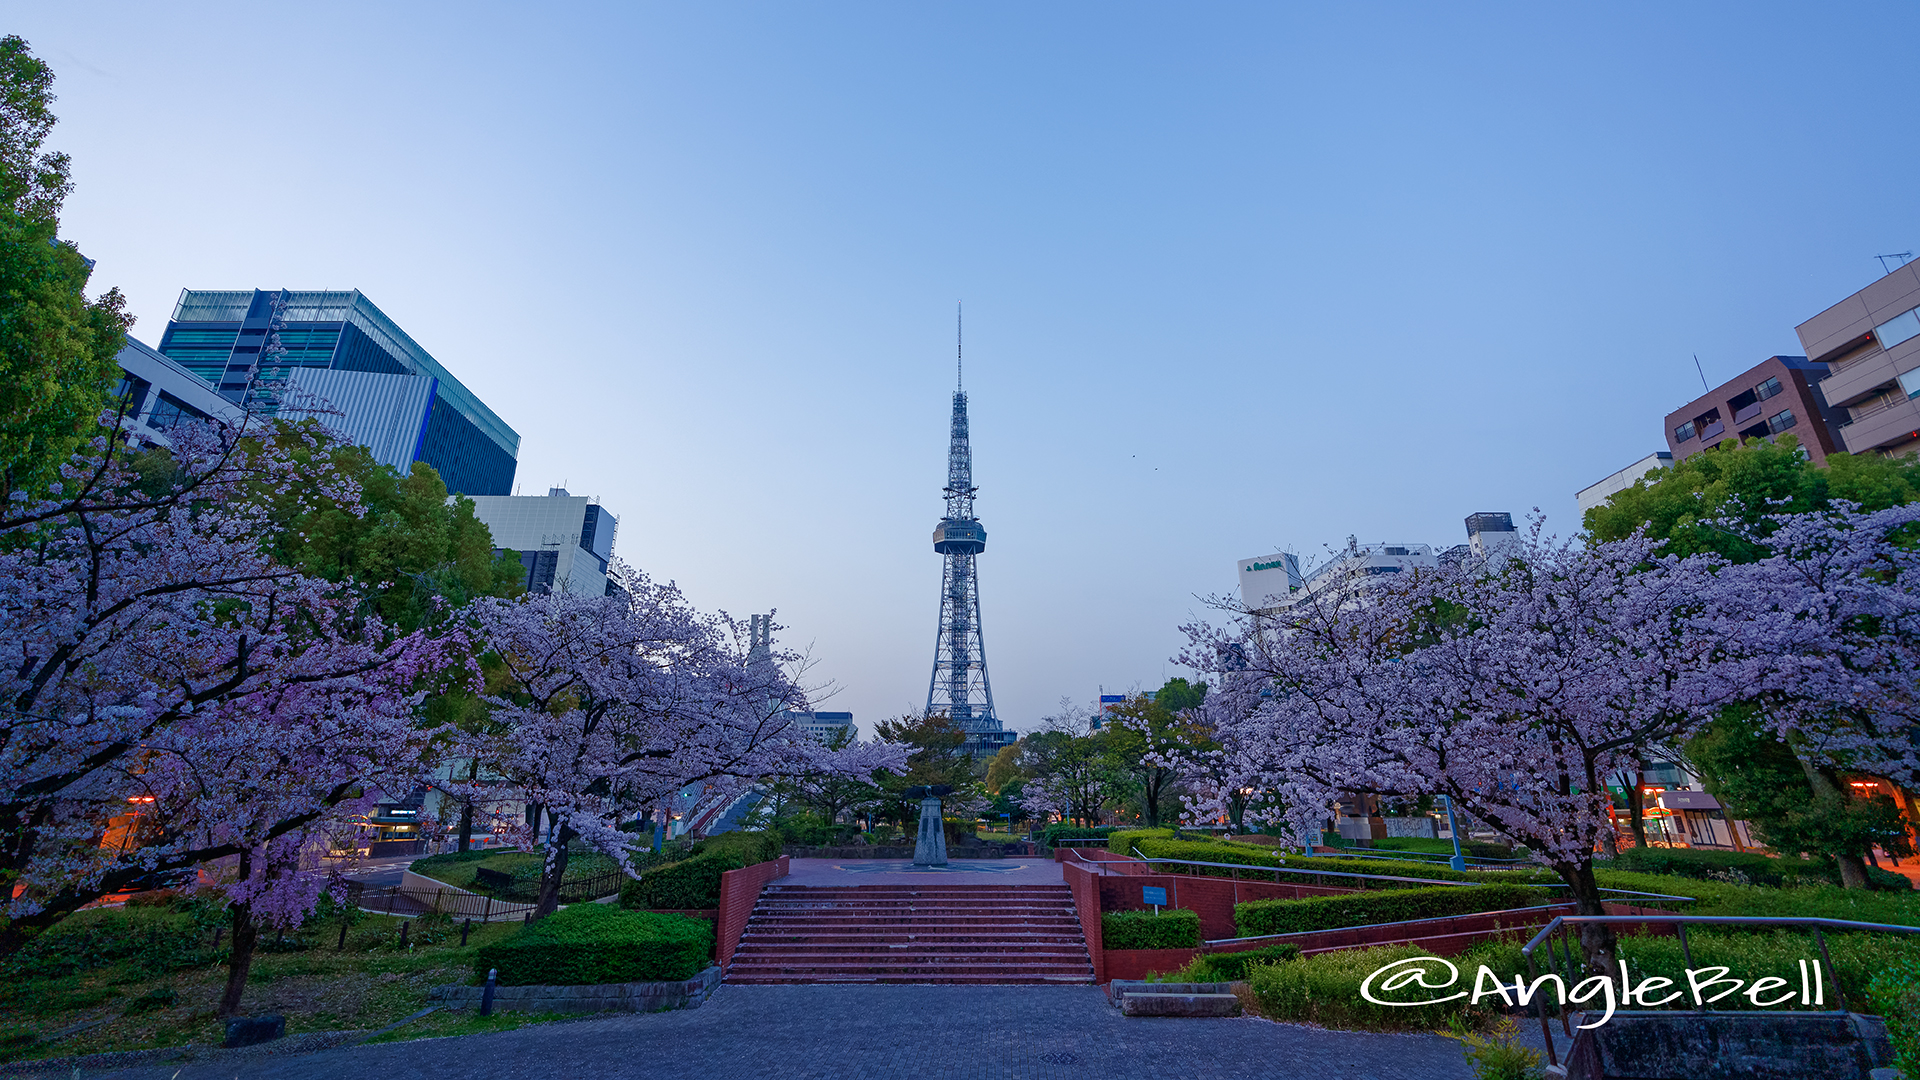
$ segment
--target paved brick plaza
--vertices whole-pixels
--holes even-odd
[[[538,1025],[500,1034],[334,1050],[299,1056],[205,1062],[179,1071],[180,1080],[325,1080],[366,1077],[388,1080],[587,1080],[599,1077],[658,1078],[662,1080],[875,1080],[897,1078],[920,1080],[1243,1080],[1272,1077],[1302,1080],[1465,1080],[1471,1076],[1456,1044],[1434,1035],[1375,1035],[1326,1031],[1253,1019],[1126,1019],[1093,987],[817,986],[724,986],[699,1010]],[[121,1072],[84,1070],[87,1079],[169,1080],[179,1064]]]

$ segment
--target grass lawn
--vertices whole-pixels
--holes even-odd
[[[224,1029],[214,1012],[226,979],[225,950],[212,951],[209,920],[161,907],[81,911],[16,957],[0,975],[0,1060],[18,1060],[181,1045],[219,1046]],[[431,986],[471,983],[475,951],[480,945],[518,932],[519,923],[476,924],[467,946],[459,946],[459,927],[411,925],[409,949],[397,947],[400,919],[369,914],[349,929],[345,951],[336,951],[340,921],[322,920],[276,952],[272,936],[264,934],[241,1006],[246,1014],[278,1013],[286,1016],[288,1033],[379,1029],[425,1007]],[[508,1028],[557,1018],[551,1014],[499,1013],[484,1021],[468,1010],[433,1013],[390,1034],[383,1041]],[[36,949],[65,937],[66,947]]]
[[[468,891],[485,892],[490,891],[475,884],[476,870],[484,868],[512,875],[519,882],[537,882],[540,875],[542,854],[505,849],[499,850],[427,857],[417,860],[409,867],[413,872]],[[614,872],[618,867],[612,858],[598,852],[575,850],[569,854],[566,877],[568,881]]]

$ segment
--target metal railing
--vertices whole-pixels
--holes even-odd
[[[1364,853],[1356,849],[1339,848],[1335,854],[1303,853],[1302,857],[1353,858],[1426,863],[1444,865],[1450,864],[1450,856],[1429,852],[1402,852],[1392,849],[1378,849]],[[1505,859],[1463,855],[1469,865],[1487,865],[1499,868],[1522,864],[1532,864],[1533,860],[1525,858]]]
[[[1145,857],[1136,846],[1132,849],[1137,862],[1191,865],[1234,870],[1233,879],[1240,880],[1237,871],[1242,870],[1275,874],[1274,883],[1281,884],[1277,874],[1286,873],[1319,877],[1393,882],[1417,885],[1460,886],[1482,884],[1486,882],[1417,878],[1395,875],[1378,875],[1347,871],[1332,871],[1306,867],[1276,867],[1218,863],[1193,860]],[[1640,906],[1674,903],[1694,903],[1698,898],[1625,889],[1600,888],[1603,898],[1635,903]],[[1569,887],[1564,882],[1515,882],[1522,887],[1546,889],[1565,889]]]
[[[1693,969],[1692,951],[1686,935],[1686,927],[1702,925],[1797,927],[1811,928],[1828,984],[1833,990],[1838,1013],[1844,1014],[1848,1011],[1837,971],[1831,961],[1824,934],[1826,930],[1920,934],[1920,927],[1809,917],[1697,916],[1666,914],[1658,915],[1610,916],[1574,915],[1556,917],[1520,949],[1527,961],[1529,986],[1540,977],[1534,953],[1544,943],[1549,975],[1562,975],[1571,983],[1585,970],[1585,960],[1574,958],[1572,928],[1587,925],[1630,925],[1673,924],[1687,969]],[[1547,1047],[1550,1065],[1559,1064],[1546,1010],[1546,994],[1537,994],[1534,1006]],[[1569,1017],[1562,1003],[1556,1002],[1555,1011],[1561,1020],[1564,1033],[1573,1037]],[[1552,942],[1558,932],[1562,946],[1557,956]],[[1695,1012],[1706,1009],[1695,990]]]

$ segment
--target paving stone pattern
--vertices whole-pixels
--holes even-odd
[[[329,1080],[342,1077],[418,1080],[483,1077],[493,1080],[575,1080],[604,1077],[685,1080],[1224,1080],[1465,1080],[1472,1076],[1456,1044],[1437,1036],[1333,1032],[1255,1019],[1128,1019],[1109,1005],[1102,990],[1089,986],[723,985],[701,1009],[542,1024],[498,1034],[341,1049],[313,1054],[85,1073],[86,1079],[168,1080],[178,1068],[180,1080]]]

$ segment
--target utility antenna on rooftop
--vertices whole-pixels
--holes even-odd
[[[1888,268],[1887,259],[1901,259],[1900,267],[1913,258],[1913,251],[1895,253],[1875,256],[1881,263],[1884,273],[1890,273],[1891,269],[1899,267]]]
[[[1696,368],[1702,380],[1703,388],[1710,392],[1711,388],[1707,381],[1702,367],[1698,358],[1697,353],[1692,354],[1696,364]]]

